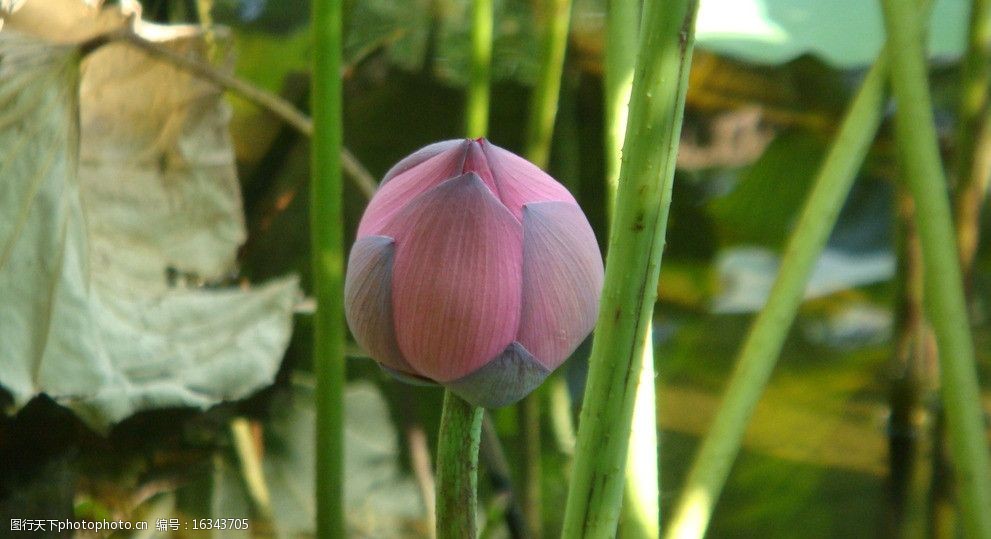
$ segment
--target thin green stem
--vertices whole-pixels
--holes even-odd
[[[887,424],[888,444],[888,514],[886,521],[893,537],[908,539],[922,538],[929,525],[929,500],[942,494],[943,489],[933,488],[935,447],[933,435],[935,428],[922,420],[928,415],[937,382],[928,366],[936,362],[935,341],[925,316],[922,254],[914,218],[915,210],[914,203],[904,188],[898,188],[896,195],[897,218],[895,222],[897,242],[896,248],[898,263],[895,279],[893,368],[889,393],[889,415]]]
[[[619,526],[622,537],[633,539],[653,539],[660,536],[659,483],[657,457],[658,449],[652,340],[652,330],[649,324],[644,327],[644,346],[630,435],[623,509]],[[637,41],[640,27],[640,0],[611,0],[609,4],[606,29],[604,90],[605,108],[605,143],[607,210],[612,217],[621,165],[622,150],[627,123],[628,105],[632,86]]]
[[[845,199],[882,120],[887,63],[883,52],[867,75],[849,108],[838,133],[816,177],[812,191],[802,210],[798,223],[787,244],[779,271],[766,305],[756,319],[741,350],[720,407],[688,475],[666,536],[672,539],[703,537],[715,505],[737,454],[747,424],[766,385],[804,294],[805,286],[816,261],[824,247]]]
[[[960,89],[961,93],[958,111],[956,141],[955,177],[957,184],[955,204],[956,214],[956,229],[960,258],[965,286],[970,288],[973,262],[979,240],[981,209],[985,200],[991,167],[991,129],[988,125],[989,105],[988,100],[991,87],[991,0],[972,0],[966,52],[961,67]]]
[[[566,506],[563,537],[615,537],[625,481],[622,471],[626,460],[637,383],[641,369],[645,329],[649,325],[654,304],[669,209],[691,57],[694,44],[694,26],[698,5],[697,0],[646,0],[640,37],[617,198],[607,257],[605,282],[590,363],[590,369],[579,425],[576,459]]]
[[[949,205],[933,120],[924,54],[920,40],[919,10],[911,2],[884,0],[883,5],[887,32],[892,46],[892,90],[897,103],[895,129],[904,179],[916,205],[916,219],[922,250],[927,311],[937,338],[942,388],[941,392],[945,413],[950,447],[958,485],[963,525],[968,537],[991,537],[991,471],[973,349]]]
[[[437,485],[436,514],[437,522],[436,535],[438,539],[474,539],[477,535],[476,513],[477,501],[477,471],[483,412],[482,408],[473,406],[449,391],[445,391],[440,427],[437,454]]]
[[[485,519],[479,539],[491,539],[499,536],[497,532],[501,529],[498,525],[505,517],[510,508],[511,500],[511,495],[507,493],[503,493],[493,496],[486,511]]]
[[[571,0],[543,0],[545,27],[538,81],[531,98],[525,153],[528,160],[540,167],[546,169],[549,162],[552,135],[558,106],[562,75],[570,22]]]
[[[960,262],[966,291],[970,296],[973,286],[974,263],[980,239],[982,209],[987,199],[988,187],[991,180],[991,108],[985,110],[984,115],[977,127],[977,131],[967,135],[974,139],[972,159],[970,163],[969,178],[959,186],[955,202],[956,216],[956,229]]]
[[[312,161],[310,207],[311,246],[313,261],[313,279],[317,308],[314,321],[314,365],[317,387],[315,400],[316,412],[316,484],[317,536],[322,539],[345,537],[346,530],[343,507],[343,389],[345,373],[345,321],[341,300],[343,296],[344,262],[341,166],[342,126],[341,52],[342,48],[342,0],[314,0],[312,5],[313,43],[312,111],[314,131],[311,146]]]
[[[520,404],[520,419],[522,426],[523,474],[523,487],[521,493],[524,517],[532,538],[537,539],[543,538],[542,495],[543,484],[542,447],[541,401],[542,387],[527,396]]]
[[[575,419],[573,412],[573,404],[566,381],[563,376],[558,376],[553,379],[548,389],[549,411],[549,417],[557,448],[560,453],[569,459],[573,458],[576,444]]]
[[[487,135],[490,94],[491,63],[493,32],[493,9],[492,0],[472,0],[471,55],[470,74],[466,110],[466,130],[468,137],[473,138],[483,137]]]
[[[988,64],[991,59],[991,0],[972,0],[968,30],[967,49],[961,63],[960,96],[958,111],[956,175],[959,182],[966,182],[970,180],[974,156],[974,134],[978,132],[988,103],[988,90],[991,83],[991,69]]]
[[[523,513],[518,496],[512,485],[512,474],[500,439],[490,415],[483,418],[482,427],[482,441],[480,445],[480,458],[485,466],[496,496],[505,494],[510,496],[510,502],[506,515],[506,522],[511,537],[531,537],[523,517]]]

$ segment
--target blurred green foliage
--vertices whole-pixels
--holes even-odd
[[[715,262],[725,248],[748,245],[778,252],[808,189],[845,99],[881,39],[870,16],[855,16],[862,2],[727,2],[702,2],[711,10],[748,9],[767,18],[752,21],[781,34],[723,36],[699,34],[701,51],[693,73],[685,131],[707,160],[678,172],[655,326],[663,503],[669,507],[730,370],[732,360],[750,322],[750,314],[717,315],[709,311],[720,289]],[[787,342],[779,366],[754,421],[710,530],[713,537],[874,537],[884,531],[887,395],[895,364],[893,319],[886,317],[862,343],[817,338],[814,328],[864,306],[890,313],[896,288],[890,276],[806,304]],[[13,418],[0,419],[0,517],[33,507],[59,515],[127,515],[132,519],[162,514],[221,515],[221,508],[254,516],[240,484],[228,426],[231,417],[248,415],[261,431],[274,496],[305,472],[288,434],[303,425],[311,394],[292,381],[311,369],[311,321],[301,313],[276,385],[245,401],[221,405],[204,414],[173,409],[142,413],[119,424],[106,439],[91,433],[69,414],[42,398]],[[376,177],[398,159],[428,142],[460,136],[467,66],[468,22],[465,0],[353,0],[346,3],[345,143]],[[240,273],[255,282],[295,271],[310,290],[307,214],[308,141],[238,97],[233,97],[232,123],[249,236],[239,255]],[[601,0],[577,1],[550,171],[576,192],[602,242],[605,225],[602,189]],[[214,19],[233,28],[237,75],[307,109],[308,1],[214,0]],[[498,0],[490,139],[520,152],[537,55],[533,1]],[[895,204],[890,135],[884,127],[830,244],[847,252],[894,253]],[[411,482],[405,425],[419,421],[433,444],[440,407],[440,390],[398,385],[355,350],[348,369],[351,381],[378,388],[387,418],[357,417],[394,430],[397,447],[385,457],[398,467],[376,489],[390,489]],[[987,315],[991,293],[991,260],[985,235],[976,266],[975,334],[984,388],[991,380],[991,324]],[[569,461],[549,438],[545,441],[544,496],[549,508],[563,505]],[[951,54],[963,0],[937,2],[933,39],[941,59]],[[956,90],[952,63],[933,70],[942,131],[952,124]],[[768,146],[745,150],[760,134],[744,127],[727,135],[713,128],[718,119],[759,110],[759,128],[774,135]],[[512,464],[522,454],[512,409],[494,414]],[[345,185],[345,220],[352,235],[366,202],[358,189]],[[581,381],[585,367],[580,353],[564,367],[571,381]],[[850,31],[807,30],[828,15]],[[561,525],[559,511],[546,510],[546,532],[556,534]],[[711,150],[722,144],[740,151],[732,163]],[[423,524],[404,520],[403,533],[422,534]],[[165,13],[182,2],[163,2],[146,10]],[[483,471],[481,500],[494,492]],[[407,504],[391,514],[419,513],[421,508]],[[218,487],[237,494],[221,504]],[[943,139],[944,151],[952,153],[952,140]],[[310,518],[286,511],[280,518]],[[580,382],[572,384],[575,399],[580,398]],[[181,11],[194,22],[195,8]],[[136,499],[141,488],[153,495]]]

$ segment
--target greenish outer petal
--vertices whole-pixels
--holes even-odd
[[[552,371],[541,365],[519,342],[513,342],[501,353],[478,370],[457,380],[443,384],[450,390],[473,405],[489,408],[497,408],[517,402],[537,388]]]
[[[357,341],[375,360],[394,371],[407,375],[417,373],[402,356],[396,340],[393,316],[391,284],[395,247],[393,238],[385,236],[370,236],[357,240],[352,249],[348,263],[345,285],[345,312],[348,323]]]

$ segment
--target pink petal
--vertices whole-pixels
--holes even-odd
[[[418,150],[401,160],[388,171],[380,182],[384,185],[394,177],[406,171],[419,165],[425,161],[441,153],[457,147],[464,147],[468,141],[465,139],[453,139],[439,142],[428,145]]]
[[[462,378],[445,384],[453,392],[474,405],[489,408],[497,408],[517,402],[537,388],[551,372],[538,361],[518,342],[513,342],[495,358],[487,362],[484,366]]]
[[[366,209],[359,225],[357,237],[382,234],[383,226],[412,199],[444,181],[460,174],[463,166],[468,140],[442,142],[426,147],[400,162],[388,173]],[[394,175],[393,170],[399,170]]]
[[[393,325],[392,298],[392,274],[395,246],[392,238],[383,236],[370,236],[356,241],[349,256],[345,285],[345,311],[348,324],[357,341],[375,360],[396,371],[413,374],[417,373],[403,358],[398,346]]]
[[[498,189],[494,179],[486,157],[482,149],[480,140],[471,140],[467,147],[463,170],[464,173],[473,172],[477,174],[498,199],[500,198]]]
[[[603,268],[601,256],[593,231],[584,215],[576,204],[561,202],[527,203],[523,208],[523,304],[518,341],[545,366],[552,370],[561,364],[593,329],[596,321],[603,279]]]
[[[397,248],[393,277],[393,296],[394,316],[399,347],[407,361],[421,374],[440,382],[458,379],[479,368],[502,351],[514,338],[519,322],[522,260],[522,228],[476,174],[470,173],[446,181],[412,201],[384,227],[384,232],[396,238]]]
[[[487,158],[488,164],[494,177],[496,186],[495,191],[503,203],[507,206],[517,219],[523,219],[522,205],[529,202],[558,201],[577,203],[565,187],[530,162],[506,150],[482,140],[480,145]]]

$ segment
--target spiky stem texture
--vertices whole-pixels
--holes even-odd
[[[615,537],[625,480],[624,474],[636,389],[642,362],[645,326],[649,325],[654,304],[671,194],[694,36],[694,24],[698,6],[697,0],[645,1],[620,178],[610,236],[603,294],[590,363],[590,370],[580,420],[575,464],[565,514],[563,537]]]
[[[631,428],[622,514],[619,527],[621,536],[630,539],[655,539],[660,533],[658,449],[652,331],[649,323],[645,328],[643,353]],[[636,47],[640,25],[640,0],[613,0],[608,3],[604,81],[606,187],[608,216],[612,216],[619,178],[621,161],[635,61]]]
[[[437,484],[438,488],[436,504],[437,539],[474,539],[477,535],[476,513],[477,501],[477,479],[478,459],[483,413],[482,408],[473,406],[449,391],[445,391],[440,427],[437,454]]]

